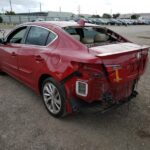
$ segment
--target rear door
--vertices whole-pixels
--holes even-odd
[[[56,34],[45,28],[38,26],[31,26],[29,30],[28,34],[24,42],[24,44],[19,51],[19,66],[20,76],[23,81],[30,86],[33,87],[40,70],[44,69],[45,64],[46,66],[46,61],[48,56],[47,54],[51,48],[52,47],[48,46],[51,42],[55,40],[56,36]],[[53,50],[53,47],[52,48]]]

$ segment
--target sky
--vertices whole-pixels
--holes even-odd
[[[77,14],[79,13],[79,6],[80,8],[80,13],[83,14],[97,14],[101,15],[104,13],[111,13],[109,14],[119,13],[123,14],[128,13],[150,13],[150,0],[104,0],[11,0],[12,1],[12,5],[13,11],[17,12],[15,13],[25,12],[29,12],[40,11],[40,2],[41,4],[42,11],[60,11],[60,7],[61,9],[61,11],[70,12]],[[6,10],[10,11],[10,4],[9,2],[10,0],[0,0],[0,12],[5,12]]]

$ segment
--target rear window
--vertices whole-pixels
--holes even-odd
[[[96,29],[89,27],[85,28],[83,28],[84,36],[85,37],[94,38],[96,34],[99,34],[98,30],[97,32]]]
[[[109,36],[104,28],[88,27],[68,27],[64,29],[66,30],[65,31],[71,35],[77,40],[78,40],[84,44],[89,45],[87,46],[92,46],[93,44],[93,46],[97,44],[101,44],[108,41],[109,40]]]

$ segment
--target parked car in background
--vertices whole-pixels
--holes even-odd
[[[46,108],[51,115],[55,117],[60,117],[78,111],[81,107],[83,103],[92,106],[92,104],[98,103],[105,106],[113,106],[130,100],[137,95],[135,88],[146,67],[148,58],[148,47],[139,45],[133,43],[111,30],[101,26],[85,23],[84,19],[77,22],[58,21],[42,22],[33,22],[20,25],[10,32],[5,39],[0,39],[0,72],[5,72],[19,80],[34,90],[39,94],[41,94]],[[13,94],[18,94],[17,92]]]
[[[128,24],[125,20],[121,19],[118,19],[118,21],[120,21],[122,25],[123,25],[127,26]]]
[[[55,18],[52,20],[56,21],[60,21],[60,18]]]
[[[119,25],[117,26],[125,25],[123,26],[132,25],[150,25],[150,20],[146,19],[148,20],[142,19],[121,19],[107,18],[88,18],[90,19],[86,19],[88,23],[90,23],[100,25]],[[79,17],[76,21],[80,20]]]
[[[109,24],[112,25],[118,25],[118,26],[122,25],[122,22],[118,21],[120,20],[114,19],[110,19],[110,20]]]

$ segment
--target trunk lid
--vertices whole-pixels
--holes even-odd
[[[90,52],[98,57],[100,57],[103,63],[104,68],[108,76],[109,81],[115,83],[119,82],[123,82],[136,79],[139,78],[140,75],[143,74],[144,70],[145,70],[148,58],[148,54],[149,46],[142,46],[132,43],[116,43],[118,44],[113,44],[95,47],[90,48],[89,50]]]

